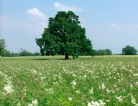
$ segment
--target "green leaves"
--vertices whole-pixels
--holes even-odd
[[[4,51],[6,46],[5,44],[5,40],[4,39],[0,39],[0,56],[4,55]]]
[[[138,52],[137,51],[134,47],[127,45],[126,47],[122,49],[122,54],[127,55],[134,55]]]
[[[58,11],[54,18],[49,18],[49,23],[48,28],[45,28],[43,34],[42,33],[42,38],[36,40],[37,45],[39,45],[40,49],[45,51],[43,51],[43,52],[49,55],[51,55],[51,51],[52,53],[54,50],[54,54],[63,55],[67,54],[66,55],[65,58],[68,58],[69,55],[82,54],[90,54],[90,51],[92,51],[92,45],[90,40],[86,38],[85,32],[85,28],[82,28],[80,24],[79,17],[75,15],[72,11],[64,12],[66,11]]]

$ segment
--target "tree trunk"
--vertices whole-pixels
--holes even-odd
[[[69,59],[69,55],[67,54],[65,54],[65,59]]]

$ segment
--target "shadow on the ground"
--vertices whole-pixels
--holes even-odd
[[[33,60],[41,60],[39,61],[46,60],[69,60],[69,59],[63,59],[59,58],[61,59],[57,58],[49,58],[51,59],[45,58],[37,58],[35,59],[30,59]],[[70,59],[70,61],[71,60],[73,59]]]

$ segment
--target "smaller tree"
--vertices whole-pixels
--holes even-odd
[[[127,45],[126,47],[122,49],[122,54],[125,55],[135,55],[137,52],[137,50],[132,46]]]
[[[4,39],[0,39],[0,56],[3,56],[4,54],[5,49],[6,45],[5,44],[5,40]]]
[[[112,55],[112,51],[109,49],[107,49],[105,50],[107,55]]]
[[[3,55],[3,57],[11,57],[12,55],[12,53],[9,53],[11,52],[5,49]]]
[[[19,56],[32,56],[32,53],[27,51],[28,50],[25,50],[21,48],[21,53],[20,51]]]

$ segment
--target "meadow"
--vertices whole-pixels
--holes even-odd
[[[9,57],[8,58],[4,57],[0,57],[0,106],[138,106],[138,56],[102,56],[88,57],[82,56],[77,59],[64,60],[64,57],[60,56],[55,56],[43,57]]]

